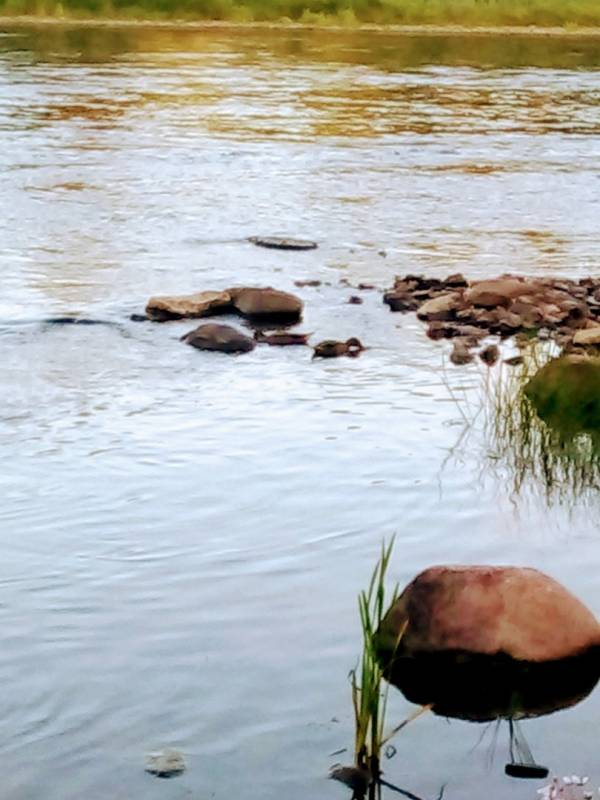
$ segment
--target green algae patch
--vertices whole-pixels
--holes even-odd
[[[540,369],[526,385],[524,391],[540,418],[564,439],[568,440],[581,433],[587,433],[600,440],[600,358],[591,358],[584,356],[568,355],[553,360]]]

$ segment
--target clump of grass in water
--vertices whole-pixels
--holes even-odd
[[[382,544],[381,556],[374,569],[368,589],[359,594],[359,609],[363,640],[363,647],[358,676],[356,669],[351,672],[352,699],[355,719],[355,764],[358,769],[367,771],[371,778],[370,796],[375,796],[375,791],[380,773],[380,759],[384,738],[385,715],[389,685],[382,691],[383,671],[377,659],[375,644],[375,635],[388,608],[398,597],[398,586],[394,588],[389,605],[385,601],[385,579],[394,543],[393,538],[388,545]]]
[[[571,503],[600,488],[600,437],[592,432],[584,432],[569,429],[569,419],[564,418],[562,429],[555,428],[540,418],[527,388],[534,375],[553,357],[547,349],[532,344],[525,354],[524,362],[519,371],[500,376],[499,380],[487,387],[488,411],[484,426],[492,458],[507,467],[512,477],[513,490],[518,495],[526,484],[540,486],[547,502]]]
[[[359,667],[350,673],[352,695],[355,723],[355,740],[354,745],[355,763],[354,768],[342,768],[331,775],[352,787],[356,798],[362,798],[368,792],[369,800],[381,797],[380,768],[382,749],[389,740],[403,725],[398,726],[386,737],[384,730],[389,685],[382,687],[384,676],[382,667],[377,657],[376,634],[389,607],[396,601],[399,591],[396,584],[390,599],[386,601],[385,580],[394,542],[393,537],[388,545],[383,543],[380,557],[373,572],[368,589],[361,592],[358,599],[363,645]],[[403,631],[398,636],[397,647],[401,639]]]
[[[527,391],[529,383],[539,371],[559,354],[553,343],[533,340],[521,347],[520,353],[524,362],[517,368],[506,368],[502,366],[496,371],[485,370],[486,376],[480,392],[474,400],[468,391],[463,396],[448,384],[448,389],[465,422],[460,449],[466,446],[473,433],[482,437],[486,461],[501,478],[508,477],[513,495],[520,495],[524,489],[540,493],[546,503],[557,503],[572,507],[578,500],[590,501],[600,488],[600,432],[577,430],[576,419],[570,420],[567,414],[561,419],[561,427],[553,427],[541,418]],[[569,429],[569,421],[575,426]]]

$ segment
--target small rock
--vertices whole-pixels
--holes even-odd
[[[341,782],[354,792],[353,796],[359,798],[364,796],[372,780],[370,773],[365,769],[361,769],[354,766],[344,766],[337,764],[331,768],[328,778]]]
[[[403,312],[416,310],[421,304],[419,300],[414,298],[409,292],[393,290],[385,293],[383,297],[383,302],[389,306],[392,312]]]
[[[468,285],[468,283],[464,276],[460,273],[456,273],[447,277],[443,282],[446,287],[451,288],[466,288]]]
[[[297,280],[293,283],[298,287],[318,287],[322,285],[322,281],[315,279],[309,279],[305,280]]]
[[[308,339],[311,334],[305,333],[281,331],[277,331],[269,333],[262,331],[256,331],[254,335],[255,341],[268,344],[272,346],[283,346],[306,345]]]
[[[198,349],[231,353],[242,353],[252,351],[255,346],[255,341],[232,326],[212,323],[207,323],[202,325],[183,336],[180,340]]]
[[[184,772],[186,767],[184,757],[179,751],[168,749],[161,752],[151,754],[147,756],[145,770],[149,773],[162,778],[171,778]]]
[[[451,362],[456,365],[464,365],[473,361],[473,355],[466,344],[462,340],[457,340],[450,355]]]
[[[498,360],[500,356],[500,352],[498,346],[492,343],[480,351],[479,356],[480,358],[486,365],[491,366],[495,365]]]
[[[357,289],[362,291],[365,290],[373,290],[377,287],[373,284],[360,282],[357,287]]]
[[[452,319],[455,316],[455,312],[460,304],[460,295],[455,293],[444,294],[428,300],[419,307],[417,313],[418,318],[422,320],[433,321],[443,321]]]
[[[510,357],[506,359],[502,362],[509,366],[516,366],[520,365],[524,363],[524,358],[520,354],[516,356]]]
[[[362,298],[358,296],[354,295],[348,299],[348,304],[362,304],[363,302]]]
[[[318,247],[317,243],[309,240],[296,239],[281,237],[270,237],[250,236],[248,241],[258,246],[270,249],[288,250],[295,251],[302,251],[315,249]]]

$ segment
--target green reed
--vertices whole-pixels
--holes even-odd
[[[541,417],[530,389],[532,379],[543,367],[557,356],[557,349],[552,343],[533,340],[521,347],[523,363],[516,368],[503,365],[496,371],[485,370],[481,390],[477,397],[463,396],[448,388],[465,422],[464,434],[461,438],[461,448],[473,441],[472,434],[482,439],[486,463],[501,480],[508,479],[513,495],[517,496],[525,490],[539,495],[548,503],[556,503],[571,507],[581,500],[590,501],[600,489],[600,432],[583,428],[576,412],[576,403],[565,404],[557,418],[546,420]]]
[[[385,581],[394,542],[393,537],[389,544],[382,543],[381,554],[372,574],[368,589],[360,593],[358,601],[363,644],[359,667],[350,674],[355,723],[355,765],[358,769],[367,771],[371,778],[370,797],[378,796],[379,789],[378,780],[380,773],[381,750],[387,740],[384,733],[384,728],[389,685],[382,689],[383,670],[377,658],[376,645],[376,634],[388,609],[398,597],[398,587],[395,586],[390,599],[386,600]]]

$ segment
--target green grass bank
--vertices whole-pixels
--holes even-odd
[[[415,25],[481,27],[535,26],[543,28],[559,27],[568,29],[600,27],[600,0],[0,0],[0,15],[67,18],[132,19],[158,20],[254,22],[296,22],[311,25],[332,25],[352,27],[364,24],[391,25]]]

